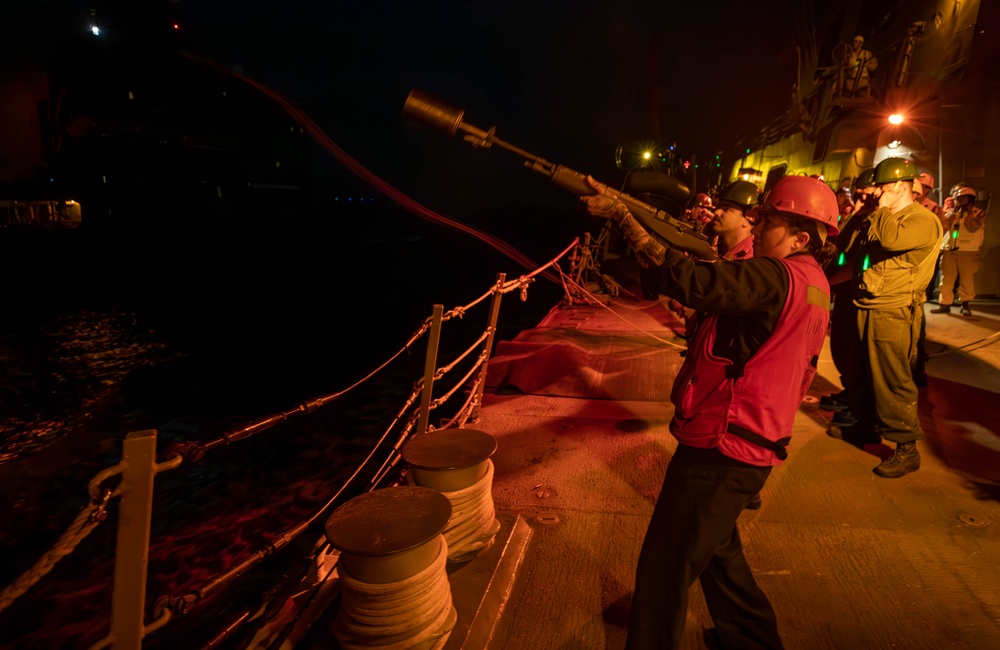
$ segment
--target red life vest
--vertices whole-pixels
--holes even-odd
[[[773,332],[742,369],[729,360],[711,354],[716,336],[717,314],[708,315],[700,327],[674,384],[671,397],[676,410],[669,428],[680,443],[698,448],[716,448],[727,456],[754,466],[778,465],[785,456],[783,448],[792,430],[795,414],[816,372],[816,364],[829,324],[829,285],[823,271],[811,255],[800,255],[780,260],[789,273],[789,292]]]
[[[734,260],[749,259],[753,257],[753,248],[754,238],[752,234],[739,242],[723,256],[728,260]]]

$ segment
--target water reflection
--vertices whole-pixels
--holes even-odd
[[[123,378],[136,367],[162,362],[171,356],[155,333],[139,327],[134,313],[120,311],[81,311],[58,316],[48,323],[25,327],[0,335],[0,427],[0,464],[41,449],[72,431],[86,426],[100,409],[113,400]]]

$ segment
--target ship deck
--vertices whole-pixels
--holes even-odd
[[[773,603],[787,648],[1000,648],[1000,408],[1000,344],[974,343],[1000,331],[1000,302],[976,301],[974,317],[928,315],[929,380],[920,393],[922,469],[898,480],[880,479],[871,471],[892,449],[883,444],[859,449],[827,435],[831,413],[818,409],[818,397],[839,390],[839,376],[825,348],[815,382],[797,414],[788,460],[773,472],[763,492],[763,508],[742,514],[739,524],[748,560]],[[480,420],[472,425],[497,437],[493,498],[503,529],[493,549],[451,576],[459,621],[447,648],[615,649],[623,648],[637,556],[667,463],[677,444],[668,431],[670,386],[682,360],[679,350],[653,337],[684,344],[676,335],[681,323],[657,301],[626,308],[582,306],[553,309],[539,325],[499,345],[490,367],[490,385]],[[683,648],[702,648],[702,630],[712,623],[698,585],[693,587]]]

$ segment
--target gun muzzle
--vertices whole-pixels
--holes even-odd
[[[414,89],[410,93],[406,100],[403,110],[403,117],[429,126],[436,129],[445,131],[450,135],[454,136],[462,124],[462,119],[464,115],[464,110],[454,108],[420,90]]]

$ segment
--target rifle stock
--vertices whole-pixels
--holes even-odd
[[[486,131],[463,122],[464,110],[451,107],[419,90],[412,90],[403,108],[403,116],[454,135],[461,131],[464,139],[476,147],[488,148],[494,144],[511,151],[525,158],[525,166],[548,177],[554,184],[579,196],[588,196],[596,193],[586,181],[586,175],[564,166],[553,163],[507,143],[496,137],[494,127]],[[687,252],[700,259],[713,260],[717,258],[706,237],[695,230],[693,226],[631,196],[608,187],[605,192],[620,199],[639,222],[651,233],[670,245]]]

